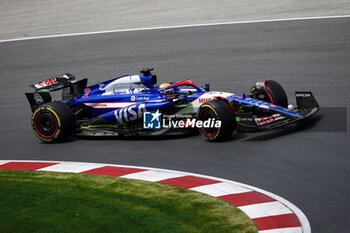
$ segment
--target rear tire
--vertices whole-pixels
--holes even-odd
[[[229,105],[223,100],[215,100],[207,102],[201,105],[197,112],[197,120],[205,121],[211,118],[217,120],[221,120],[221,126],[217,128],[213,127],[203,127],[199,128],[201,135],[208,141],[223,141],[228,139],[236,128],[235,116],[233,111]]]
[[[42,141],[51,143],[63,141],[68,139],[75,131],[75,119],[74,115],[69,107],[65,104],[61,102],[50,102],[41,105],[35,110],[32,116],[32,124],[33,130],[36,136]]]

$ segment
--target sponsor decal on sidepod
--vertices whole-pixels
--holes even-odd
[[[114,111],[114,114],[116,118],[117,122],[122,124],[124,123],[138,119],[142,117],[144,112],[146,111],[145,104],[136,104],[138,105],[133,105],[129,107]]]

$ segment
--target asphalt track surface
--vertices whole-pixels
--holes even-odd
[[[59,0],[28,0],[24,1],[2,0],[0,4],[0,40],[7,39],[73,33],[138,28],[193,24],[256,20],[305,17],[347,15],[350,11],[350,2],[346,0],[313,0],[303,1],[281,0],[266,0],[262,1],[250,0],[220,0],[216,1],[198,0],[181,0],[173,1],[151,0],[106,0],[102,1],[86,0],[63,1]]]
[[[135,73],[143,67],[154,67],[160,81],[175,81],[190,77],[198,85],[211,80],[213,90],[231,91],[238,94],[248,91],[256,80],[271,79],[279,81],[285,88],[293,104],[293,90],[312,90],[321,107],[334,107],[349,108],[350,68],[350,18],[341,19],[294,21],[202,27],[141,31],[0,43],[0,127],[1,159],[46,160],[94,162],[156,167],[198,173],[233,180],[255,186],[280,195],[298,206],[308,216],[313,233],[347,232],[350,227],[350,184],[350,151],[348,127],[343,125],[344,132],[332,132],[332,126],[338,127],[340,123],[331,111],[323,112],[297,126],[265,133],[246,134],[236,133],[230,141],[221,143],[207,143],[199,136],[149,139],[143,138],[98,140],[78,139],[65,143],[50,145],[39,142],[33,134],[30,124],[31,111],[23,93],[30,90],[28,84],[69,71],[79,77],[88,77],[91,84],[128,73]]]

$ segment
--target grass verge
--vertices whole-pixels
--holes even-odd
[[[224,201],[202,194],[184,189],[156,183],[110,177],[79,174],[23,171],[4,171],[0,172],[0,232],[117,232],[130,232],[134,233],[143,232],[211,232],[257,233],[254,223],[242,212]]]

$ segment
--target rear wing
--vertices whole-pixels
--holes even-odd
[[[36,91],[54,91],[62,89],[65,87],[67,87],[75,83],[80,80],[76,80],[75,76],[69,73],[65,73],[67,74],[59,75],[55,78],[49,79],[35,83],[29,86],[31,87]]]
[[[60,75],[55,78],[49,79],[35,83],[29,86],[34,89],[34,93],[25,93],[31,107],[32,111],[33,111],[40,105],[44,103],[51,102],[52,98],[49,92],[55,91],[62,90],[62,101],[66,102],[70,102],[71,100],[75,99],[80,96],[81,96],[84,90],[87,85],[87,78],[81,79],[76,79],[75,76],[69,73],[65,73],[67,74]]]

